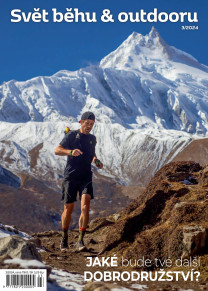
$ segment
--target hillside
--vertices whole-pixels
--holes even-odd
[[[207,139],[202,139],[194,140],[179,153],[178,154],[173,160],[174,161],[195,161],[201,165],[204,166],[207,164],[208,164],[208,139],[206,138]]]
[[[19,189],[0,183],[0,214],[1,212],[0,222],[4,224],[14,225],[24,231],[28,232],[32,232],[52,230],[57,230],[61,229],[61,215],[63,211],[63,203],[61,200],[61,192],[57,185],[49,183],[49,182],[36,179],[28,174],[21,174],[21,185]],[[144,190],[137,186],[125,186],[119,185],[113,180],[100,175],[99,179],[95,179],[94,184],[94,199],[91,203],[91,208],[90,215],[91,219],[99,216],[100,217],[106,216],[121,210],[137,196],[137,195]],[[77,227],[80,214],[80,205],[79,201],[75,204],[75,208],[72,217],[71,228]]]
[[[194,267],[186,264],[181,267],[176,267],[173,263],[170,267],[165,266],[165,270],[174,271],[183,271],[186,275],[192,269],[200,272],[199,281],[183,280],[181,277],[178,282],[173,281],[169,282],[143,282],[149,290],[189,290],[208,290],[208,283],[207,279],[208,273],[208,198],[207,190],[208,184],[208,169],[202,167],[198,164],[193,162],[172,162],[158,171],[147,187],[145,192],[119,213],[103,218],[97,218],[90,223],[85,239],[88,250],[82,253],[76,253],[75,246],[78,235],[78,230],[76,229],[70,232],[69,236],[70,242],[69,252],[61,253],[59,247],[61,236],[61,232],[49,232],[32,234],[34,237],[39,238],[47,251],[40,254],[44,261],[49,265],[58,268],[62,268],[70,272],[76,272],[83,274],[86,270],[87,256],[102,258],[117,255],[119,262],[119,266],[110,270],[116,270],[121,272],[135,270],[156,271],[162,268],[161,262],[163,262],[169,258],[173,262],[181,258],[185,262],[190,261],[190,257],[197,259],[198,264]],[[142,258],[151,260],[151,265],[144,267],[128,268],[130,267],[121,267],[121,259],[134,262]],[[107,268],[91,267],[91,273],[100,270],[102,273]],[[132,282],[128,281],[127,283],[119,282],[131,289]]]

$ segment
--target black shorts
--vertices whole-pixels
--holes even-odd
[[[77,192],[79,192],[79,198],[81,199],[82,194],[89,194],[91,197],[92,200],[94,198],[93,193],[92,179],[92,175],[84,176],[74,176],[73,174],[73,176],[66,179],[65,178],[62,184],[62,199],[64,202],[65,203],[72,203],[76,201],[77,201]]]

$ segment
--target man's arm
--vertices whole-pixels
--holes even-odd
[[[54,155],[65,156],[69,155],[74,156],[78,156],[82,154],[82,153],[79,149],[69,150],[71,149],[66,149],[59,144],[55,150],[54,152],[56,154]]]

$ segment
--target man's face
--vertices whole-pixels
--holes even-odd
[[[92,129],[95,122],[95,121],[88,119],[84,120],[81,120],[81,132],[85,134],[91,133],[90,132]]]

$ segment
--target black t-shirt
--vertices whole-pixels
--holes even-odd
[[[75,130],[73,131],[69,131],[65,136],[61,142],[60,144],[63,148],[68,149],[74,150],[75,149],[80,149],[83,153],[83,154],[77,157],[71,156],[67,156],[67,162],[66,167],[64,173],[64,178],[68,178],[72,175],[76,174],[81,175],[87,175],[91,174],[91,165],[94,155],[95,157],[95,152],[96,138],[94,135],[90,134],[84,134],[79,131],[81,130]]]

